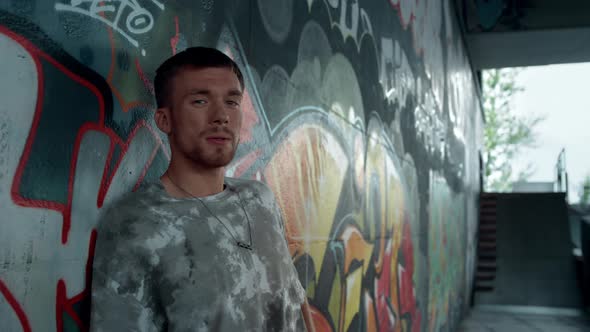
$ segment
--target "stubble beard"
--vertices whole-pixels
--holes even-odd
[[[197,142],[193,141],[191,145],[188,140],[184,142],[177,137],[170,137],[170,144],[175,144],[178,152],[183,155],[183,159],[190,161],[195,167],[203,169],[214,169],[224,167],[231,163],[236,153],[239,144],[239,140],[231,131],[221,129],[228,135],[231,135],[231,139],[232,141],[230,146],[224,145],[220,146],[210,145],[207,143],[205,138],[207,134],[211,134],[211,131],[201,133],[197,139]],[[219,130],[215,130],[212,132],[216,132]]]
[[[201,145],[197,146],[188,153],[187,156],[194,164],[202,168],[211,169],[224,167],[231,163],[235,155],[237,148],[237,142],[233,141],[231,147],[222,146],[218,147],[210,147]]]

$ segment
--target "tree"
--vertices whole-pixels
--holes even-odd
[[[586,175],[579,188],[579,198],[580,196],[579,204],[586,205],[590,204],[590,175]]]
[[[484,71],[482,79],[483,85],[483,104],[486,123],[484,132],[485,150],[485,177],[484,190],[489,191],[506,191],[510,190],[512,182],[526,180],[535,171],[530,163],[525,169],[520,171],[515,176],[512,163],[519,152],[526,147],[534,147],[536,139],[534,129],[544,118],[538,115],[532,114],[525,116],[521,116],[514,114],[511,103],[514,96],[525,89],[516,84],[516,78],[521,70],[516,68],[507,68],[505,69],[496,69]]]

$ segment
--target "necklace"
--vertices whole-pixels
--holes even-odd
[[[174,182],[171,177],[166,173],[166,177],[169,179],[172,184],[183,192],[191,197],[196,199],[200,202],[210,215],[214,217],[225,229],[235,242],[237,246],[248,250],[252,250],[252,235],[250,222],[249,217],[245,209],[241,198],[239,192],[236,192],[240,206],[247,220],[250,242],[249,244],[242,241],[237,240],[237,239],[227,226],[222,222],[218,216],[214,214],[206,204],[200,198],[193,195],[189,192]]]

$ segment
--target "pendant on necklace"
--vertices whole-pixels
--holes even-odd
[[[237,246],[238,246],[245,249],[252,250],[252,248],[250,244],[247,244],[240,241],[237,241]]]

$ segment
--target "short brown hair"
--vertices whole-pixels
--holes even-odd
[[[244,80],[241,72],[236,63],[226,55],[217,49],[205,47],[190,47],[180,52],[169,58],[160,65],[156,72],[154,86],[157,108],[168,107],[170,102],[171,88],[172,79],[177,75],[180,70],[187,67],[200,69],[201,68],[217,67],[218,68],[229,68],[235,73],[240,83],[242,90],[244,89]]]

